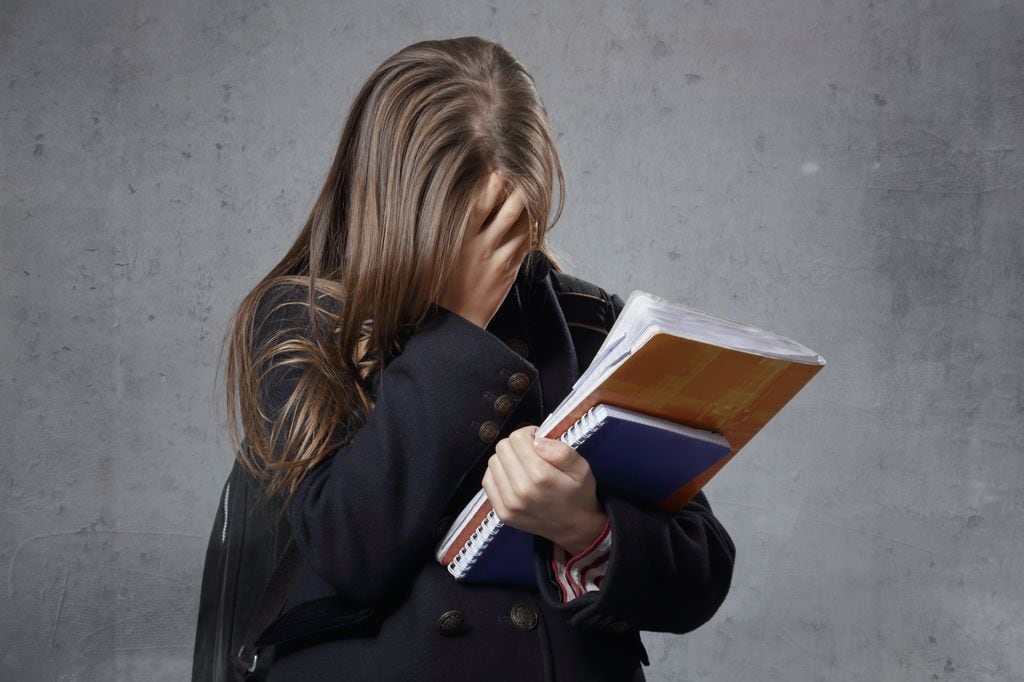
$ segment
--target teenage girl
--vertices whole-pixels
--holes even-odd
[[[304,563],[285,608],[329,595],[377,612],[368,625],[276,648],[271,682],[334,680],[642,680],[647,657],[638,630],[685,633],[708,621],[723,601],[731,582],[735,547],[702,493],[676,515],[600,494],[585,459],[564,443],[535,438],[536,427],[567,393],[575,359],[550,280],[560,268],[545,239],[561,212],[564,179],[544,106],[526,69],[500,45],[477,37],[418,42],[397,52],[374,71],[355,98],[323,187],[297,241],[246,297],[230,323],[227,379],[229,412],[237,415],[249,447],[243,447],[235,417],[228,423],[240,463],[264,480],[268,496],[279,496]],[[433,556],[434,545],[464,501],[482,485],[502,522],[535,534],[537,586],[457,582]],[[555,179],[560,187],[557,213],[549,223]]]

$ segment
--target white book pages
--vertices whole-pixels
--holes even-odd
[[[571,391],[540,426],[539,431],[544,436],[568,414],[579,401],[579,397],[587,395],[633,353],[657,333],[665,333],[743,352],[808,364],[824,365],[825,361],[819,354],[791,339],[756,327],[706,313],[641,290],[633,290],[590,365],[575,382]]]

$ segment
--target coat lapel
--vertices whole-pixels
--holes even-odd
[[[534,259],[531,268],[525,259],[521,275],[517,280],[517,290],[523,322],[531,350],[531,360],[539,372],[542,390],[543,418],[555,408],[569,392],[579,375],[578,362],[570,331],[555,290],[549,260],[539,251],[533,253]]]

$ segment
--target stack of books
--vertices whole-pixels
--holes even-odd
[[[567,395],[538,428],[538,435],[562,440],[586,458],[601,492],[674,512],[679,510],[826,365],[823,357],[795,341],[761,329],[708,314],[637,289],[631,293],[600,349]],[[534,584],[534,536],[501,522],[481,489],[460,513],[435,549],[435,557],[458,581]]]

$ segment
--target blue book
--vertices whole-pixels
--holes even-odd
[[[621,497],[638,504],[656,507],[685,485],[730,453],[730,445],[721,434],[692,427],[609,405],[598,404],[583,414],[559,439],[577,450],[588,461],[600,492]],[[465,507],[436,548],[436,557],[458,581],[536,584],[534,569],[534,535],[502,523],[488,501],[482,488]]]

